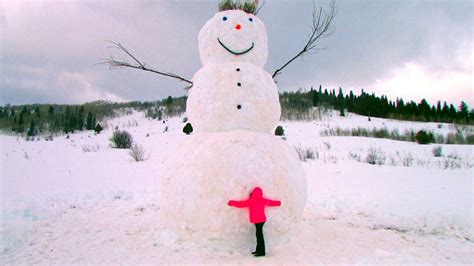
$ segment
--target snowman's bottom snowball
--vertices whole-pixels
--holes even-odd
[[[296,151],[290,146],[278,137],[272,135],[247,131],[231,131],[233,132],[203,133],[189,136],[167,161],[160,183],[160,222],[170,242],[178,240],[194,242],[221,249],[248,249],[255,245],[255,226],[249,222],[248,209],[227,206],[228,200],[246,200],[253,187],[258,186],[262,188],[264,197],[282,201],[281,207],[265,207],[267,220],[263,229],[267,247],[288,243],[291,236],[291,230],[296,227],[305,206],[307,185],[302,166]]]

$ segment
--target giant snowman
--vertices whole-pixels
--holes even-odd
[[[266,29],[262,21],[254,15],[238,10],[226,10],[218,13],[205,23],[198,36],[200,56],[203,66],[193,77],[193,86],[189,91],[186,110],[187,115],[194,128],[194,134],[187,137],[167,160],[160,184],[160,221],[166,228],[169,239],[195,242],[225,249],[246,248],[254,244],[255,228],[249,224],[248,213],[227,206],[228,199],[246,199],[254,186],[259,186],[263,189],[265,197],[281,200],[281,208],[266,208],[268,220],[264,228],[267,245],[272,246],[287,243],[291,240],[291,232],[301,217],[306,200],[307,186],[301,163],[295,150],[280,138],[272,134],[280,118],[281,113],[277,87],[270,74],[263,69],[267,59],[268,50]]]

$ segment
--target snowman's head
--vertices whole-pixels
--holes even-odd
[[[219,63],[239,61],[250,62],[260,67],[264,66],[266,62],[268,53],[267,35],[265,26],[259,18],[252,14],[247,13],[241,10],[228,10],[216,13],[214,17],[207,21],[199,33],[198,40],[200,56],[203,65],[211,63]]]

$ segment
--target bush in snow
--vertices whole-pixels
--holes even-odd
[[[417,143],[420,144],[429,144],[435,142],[434,137],[434,135],[430,132],[426,132],[425,130],[422,130],[418,131],[415,137]]]
[[[444,161],[444,168],[447,169],[447,168],[456,169],[461,168],[462,164],[462,157],[461,157],[455,152],[448,155],[447,156]]]
[[[468,135],[466,138],[466,143],[470,145],[474,145],[474,135]]]
[[[324,142],[325,147],[326,145],[327,150],[331,150],[331,146],[332,147],[330,143],[331,142]]]
[[[359,154],[355,152],[349,152],[349,158],[350,158],[358,162],[362,161],[361,160],[361,158],[360,154]]]
[[[149,157],[149,153],[147,156],[145,150],[141,145],[133,144],[131,148],[130,147],[129,155],[136,161],[143,161],[148,159]]]
[[[437,134],[436,137],[436,143],[443,144],[445,143],[445,139],[443,134]]]
[[[88,145],[82,145],[82,150],[85,152],[97,152],[100,148],[98,144],[94,145],[96,146]]]
[[[306,161],[309,159],[313,159],[315,158],[315,154],[313,150],[309,148],[307,148],[295,147],[296,152],[297,152],[299,157],[301,161]]]
[[[409,154],[403,158],[402,159],[402,165],[406,167],[409,167],[413,165],[414,159],[413,155],[411,153],[407,153]]]
[[[97,124],[94,129],[94,132],[98,134],[103,130],[103,128],[100,123],[97,123]]]
[[[282,126],[277,126],[277,128],[275,130],[275,135],[278,136],[284,136],[284,130]]]
[[[192,123],[188,123],[184,126],[183,131],[186,135],[188,135],[193,132],[193,128],[191,124]]]
[[[132,138],[131,134],[124,130],[123,131],[117,130],[115,132],[114,130],[112,137],[110,138],[111,144],[112,147],[122,149],[127,149],[131,147],[133,142],[133,138]]]
[[[466,144],[466,140],[463,133],[461,132],[456,132],[454,133],[448,133],[447,137],[446,138],[446,144]],[[468,136],[468,138],[472,138],[472,136]]]
[[[372,147],[371,147],[368,152],[366,159],[366,162],[370,164],[384,165],[385,163],[386,157],[385,155],[380,148],[376,149]]]
[[[432,151],[433,155],[436,157],[442,157],[443,155],[443,151],[441,146],[437,146],[433,148]]]

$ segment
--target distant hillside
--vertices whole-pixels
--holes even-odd
[[[386,96],[379,97],[374,94],[369,94],[362,90],[361,94],[357,96],[352,91],[346,96],[341,87],[336,95],[335,89],[329,91],[325,88],[324,92],[320,84],[318,91],[312,88],[308,91],[286,92],[280,95],[280,100],[282,107],[282,119],[299,120],[314,119],[310,113],[311,107],[327,107],[339,110],[342,117],[345,113],[349,112],[371,117],[387,118],[401,120],[428,122],[440,122],[472,125],[474,122],[474,109],[469,111],[468,105],[462,100],[457,109],[453,104],[448,105],[446,101],[442,102],[438,101],[436,105],[431,105],[424,99],[417,103],[412,101],[406,102],[400,98],[395,101],[389,101]]]
[[[47,134],[59,134],[85,130],[92,130],[102,121],[122,114],[118,111],[125,108],[132,108],[138,110],[145,110],[148,117],[162,119],[162,117],[174,116],[185,111],[185,105],[186,99],[184,96],[176,98],[169,97],[161,101],[143,102],[136,101],[124,103],[117,103],[102,101],[98,101],[77,105],[43,104],[34,104],[13,106],[7,105],[0,108],[0,129],[7,134],[20,134],[29,137]]]
[[[339,110],[340,115],[344,116],[348,112],[374,117],[427,122],[441,122],[473,125],[474,121],[474,113],[463,100],[457,109],[453,104],[442,103],[438,101],[437,105],[431,105],[424,99],[418,104],[412,101],[405,103],[402,98],[395,101],[389,101],[385,95],[380,97],[362,91],[357,97],[352,91],[346,96],[340,87],[337,95],[335,90],[329,91],[320,86],[318,91],[312,88],[308,91],[286,92],[280,94],[280,101],[282,109],[282,120],[319,120],[323,111],[332,109]],[[144,111],[147,117],[159,120],[181,114],[185,112],[187,96],[174,98],[170,96],[165,99],[147,102],[136,101],[124,103],[117,103],[102,101],[98,101],[77,105],[41,104],[20,105],[16,106],[7,105],[0,108],[0,130],[7,134],[19,134],[29,137],[47,134],[61,134],[84,130],[93,130],[99,122],[120,115],[119,109],[128,108]],[[316,109],[312,107],[320,107]]]

